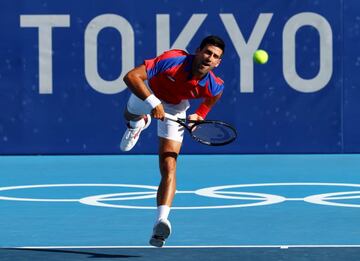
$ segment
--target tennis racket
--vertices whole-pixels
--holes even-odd
[[[182,119],[176,117],[176,116],[166,113],[165,114],[165,118],[178,123],[186,129],[194,140],[200,143],[211,146],[220,146],[225,145],[230,143],[236,139],[237,135],[236,129],[229,124],[221,121],[213,120],[208,120],[198,121]]]

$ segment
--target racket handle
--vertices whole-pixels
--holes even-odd
[[[167,113],[165,113],[165,118],[175,121],[176,121],[179,119],[175,116]]]

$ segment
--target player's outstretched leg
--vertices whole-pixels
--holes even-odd
[[[124,134],[121,141],[120,148],[123,151],[129,151],[134,147],[138,140],[140,136],[141,132],[149,126],[151,122],[151,117],[148,113],[141,120],[135,121],[130,121],[127,125],[127,129]]]
[[[160,219],[155,225],[153,229],[153,233],[149,241],[150,245],[157,247],[163,247],[164,243],[165,245],[165,240],[168,238],[171,233],[171,225],[168,219]]]

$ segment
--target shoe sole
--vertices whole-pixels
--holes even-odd
[[[171,233],[170,227],[165,223],[161,223],[157,224],[154,230],[153,234],[157,236],[162,238],[158,238],[152,237],[149,242],[151,246],[162,247],[165,243],[165,239],[167,239]]]
[[[161,222],[155,227],[154,234],[156,235],[165,238],[163,239],[167,239],[169,237],[170,233],[171,233],[170,228],[166,223]]]
[[[157,247],[163,247],[165,243],[165,241],[163,240],[158,239],[154,238],[151,238],[149,242],[150,245]]]

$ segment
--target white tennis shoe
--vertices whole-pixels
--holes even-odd
[[[120,148],[123,151],[129,151],[134,147],[138,140],[140,136],[141,132],[149,126],[151,122],[151,117],[148,113],[146,116],[145,114],[143,119],[141,119],[142,123],[139,127],[132,128],[128,123],[127,128],[127,129],[124,134],[121,141]]]
[[[171,225],[168,219],[160,219],[155,225],[153,229],[153,233],[150,239],[149,244],[156,247],[163,247],[164,243],[165,245],[165,240],[168,238],[171,233]]]

